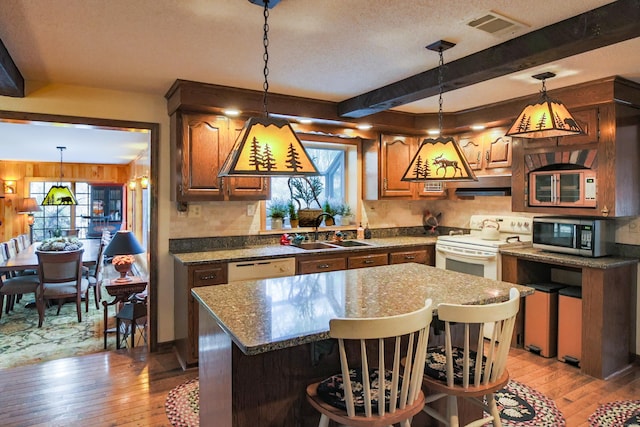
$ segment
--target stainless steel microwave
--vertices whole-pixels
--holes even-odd
[[[584,217],[558,217],[551,216],[547,217],[533,217],[532,241],[533,247],[550,251],[578,255],[588,257],[599,257],[611,255],[614,243],[615,235],[614,221],[608,219]]]

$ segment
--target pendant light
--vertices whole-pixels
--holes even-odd
[[[436,139],[428,138],[423,140],[416,154],[410,163],[403,176],[402,181],[418,182],[433,181],[478,181],[470,167],[466,158],[456,142],[452,137],[442,137],[443,119],[443,51],[456,45],[453,43],[441,40],[428,46],[427,49],[439,52],[440,57],[438,74],[439,94],[439,109],[438,113],[439,135]]]
[[[59,145],[56,149],[60,150],[60,179],[57,185],[51,187],[41,204],[43,206],[77,205],[77,201],[70,189],[66,186],[62,186],[63,168],[62,152],[67,148]]]
[[[224,163],[218,176],[299,176],[318,175],[318,171],[308,154],[287,120],[270,118],[268,110],[267,97],[269,85],[268,80],[268,32],[269,0],[251,0],[252,3],[264,5],[263,43],[264,47],[264,66],[263,70],[264,78],[263,86],[264,90],[263,100],[264,118],[251,117],[245,124],[237,139],[231,152]]]
[[[532,76],[534,78],[542,81],[541,98],[535,103],[526,105],[518,116],[506,134],[508,136],[527,138],[542,138],[575,135],[584,133],[579,125],[562,102],[549,98],[546,92],[545,79],[555,77],[555,73],[546,72]]]

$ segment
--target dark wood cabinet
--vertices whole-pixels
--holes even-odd
[[[224,162],[231,151],[236,138],[245,122],[230,119],[224,116],[210,114],[176,111],[172,117],[172,140],[174,153],[175,168],[173,176],[176,201],[181,202],[231,200],[258,200],[267,199],[270,194],[268,178],[249,177],[231,178],[219,178],[218,174]]]
[[[184,369],[195,366],[198,361],[199,348],[198,348],[199,312],[198,303],[191,294],[191,289],[197,287],[224,284],[228,282],[228,271],[226,262],[218,262],[187,266],[177,261],[174,264],[174,318],[175,348],[179,361]]]
[[[122,185],[107,185],[91,184],[91,199],[90,203],[91,209],[91,215],[88,217],[89,221],[89,227],[87,233],[88,238],[100,238],[104,230],[108,230],[112,234],[120,229],[122,225],[124,211],[123,198],[124,191]]]

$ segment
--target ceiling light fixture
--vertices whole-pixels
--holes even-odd
[[[231,152],[224,163],[218,176],[301,176],[318,175],[318,170],[307,153],[288,121],[283,119],[274,119],[269,116],[267,101],[268,90],[269,86],[267,77],[269,72],[268,65],[268,30],[269,2],[274,6],[278,0],[249,0],[253,3],[264,6],[263,44],[264,48],[263,58],[264,92],[263,98],[264,118],[250,118],[245,124],[237,139]]]
[[[542,81],[541,97],[536,103],[527,105],[518,116],[506,134],[508,136],[527,138],[542,138],[575,135],[584,133],[582,129],[569,112],[563,103],[557,100],[549,98],[546,92],[545,79],[555,77],[555,73],[546,72],[532,76],[534,78]]]
[[[439,108],[438,115],[439,135],[436,139],[430,138],[423,140],[416,154],[410,163],[401,180],[413,182],[436,181],[478,181],[470,167],[464,155],[455,140],[451,137],[442,137],[443,119],[443,51],[456,45],[453,43],[441,40],[428,46],[427,49],[439,52],[439,72],[438,76],[439,94]]]
[[[77,200],[69,188],[69,187],[62,185],[63,171],[63,151],[67,148],[59,145],[56,149],[60,150],[60,179],[57,185],[53,185],[49,190],[41,204],[43,206],[77,205]]]

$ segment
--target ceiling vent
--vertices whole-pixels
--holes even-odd
[[[469,26],[482,30],[493,35],[501,35],[507,33],[513,33],[527,27],[527,25],[501,15],[493,11],[491,11],[486,14],[468,23]]]

